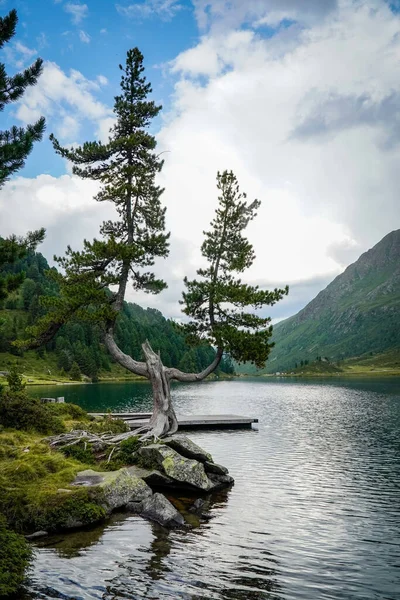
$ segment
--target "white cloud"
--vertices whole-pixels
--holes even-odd
[[[6,184],[0,192],[0,210],[2,230],[2,235],[7,235],[11,233],[22,234],[29,230],[45,227],[47,231],[46,239],[39,249],[51,263],[53,254],[63,255],[68,244],[77,249],[82,247],[82,242],[85,237],[90,239],[98,234],[98,227],[103,220],[115,217],[110,203],[97,203],[92,199],[98,189],[97,182],[85,181],[70,175],[55,178],[49,175],[41,175],[36,178],[30,179],[20,177]]]
[[[309,2],[309,17],[301,27],[281,31],[271,38],[263,37],[259,26],[265,7],[289,11],[297,4],[288,0],[258,2],[247,1],[245,21],[252,8],[252,26],[240,31],[231,25],[229,13],[223,30],[212,25],[224,21],[215,8],[227,5],[213,1],[211,27],[195,47],[184,51],[168,67],[176,81],[172,107],[158,135],[159,151],[168,151],[159,183],[166,188],[167,221],[172,233],[170,259],[157,263],[158,274],[166,277],[171,288],[158,297],[129,294],[129,299],[160,308],[166,315],[178,317],[183,275],[193,276],[201,264],[200,249],[202,231],[208,228],[217,202],[216,170],[233,169],[249,199],[256,197],[263,202],[258,216],[247,232],[256,249],[257,260],[246,279],[263,286],[291,283],[294,291],[274,316],[287,316],[313,297],[332,278],[399,224],[398,191],[400,184],[400,145],[388,133],[400,130],[400,80],[397,73],[400,56],[400,20],[382,0],[340,0],[338,7],[327,2],[330,12],[322,12],[322,2]],[[66,243],[79,244],[80,239],[97,234],[97,224],[103,217],[102,206],[88,201],[95,188],[81,188],[74,177],[55,179],[18,180],[15,192],[9,183],[0,193],[1,223],[5,233],[18,229],[17,233],[45,224],[49,230],[44,253],[61,252]],[[104,81],[90,81],[75,70],[66,75],[57,65],[46,63],[44,81],[26,93],[18,116],[31,123],[35,114],[59,115],[58,106],[67,109],[62,118],[66,131],[75,125],[66,118],[91,119],[101,139],[106,139],[114,118],[110,110],[95,99],[94,93]],[[56,201],[47,218],[47,207],[53,194]],[[231,0],[232,9],[239,10],[245,4]],[[14,215],[22,213],[24,220],[13,223]]]
[[[90,120],[97,130],[104,127],[104,122],[108,123],[112,113],[111,109],[96,99],[93,93],[100,89],[101,81],[92,81],[85,78],[79,71],[71,69],[68,76],[56,63],[46,62],[41,76],[36,86],[28,88],[18,106],[15,116],[24,123],[30,123],[43,114],[50,122],[50,126],[56,128],[56,134],[69,141],[78,135],[81,121]]]
[[[313,23],[328,15],[337,8],[338,0],[220,0],[193,0],[197,20],[200,28],[205,29],[212,27],[227,29],[237,27],[245,23],[250,23],[256,26],[264,24],[275,25],[285,19],[292,19],[304,23]]]
[[[84,30],[80,30],[79,33],[79,37],[81,42],[84,43],[90,43],[91,38],[90,38],[89,34],[87,34]]]
[[[179,0],[144,0],[144,2],[137,2],[127,5],[116,4],[117,11],[122,15],[130,18],[143,19],[155,16],[165,20],[168,20],[174,17],[178,12],[184,8],[183,3]]]
[[[108,79],[103,75],[98,75],[97,78],[97,80],[101,86],[105,86],[108,85]]]
[[[67,13],[71,15],[72,22],[75,24],[80,24],[84,18],[88,17],[88,6],[85,4],[81,4],[69,2],[64,5],[64,9]]]
[[[11,46],[9,45],[4,48],[5,53],[7,62],[11,64],[18,69],[22,69],[26,67],[28,63],[32,62],[33,57],[37,56],[37,50],[28,47],[19,41],[15,41]]]
[[[296,33],[294,39],[288,39],[286,30],[267,40],[256,29],[220,31],[212,27],[196,46],[180,54],[170,66],[173,74],[177,75],[173,108],[158,137],[162,150],[168,150],[162,178],[168,210],[168,222],[173,232],[171,243],[190,244],[197,248],[197,266],[202,230],[208,227],[216,203],[215,174],[217,170],[233,169],[249,198],[257,197],[263,201],[258,217],[249,228],[249,236],[254,243],[258,260],[247,276],[251,282],[294,283],[299,286],[303,280],[323,282],[341,272],[347,264],[397,226],[400,215],[398,202],[400,147],[395,139],[387,143],[388,131],[396,131],[400,120],[400,81],[397,74],[400,52],[400,20],[383,1],[358,1],[342,0],[337,11]],[[180,259],[181,268],[193,273],[195,265],[188,255]],[[321,119],[326,131],[322,136],[317,132]],[[359,98],[367,98],[367,104],[361,111]],[[307,135],[300,128],[308,125]]]

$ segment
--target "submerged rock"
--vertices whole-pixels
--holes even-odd
[[[162,493],[156,493],[151,497],[147,498],[143,501],[142,506],[141,515],[157,522],[163,526],[172,527],[177,527],[185,525],[185,520],[183,517],[167,498]]]

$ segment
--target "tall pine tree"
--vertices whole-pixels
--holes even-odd
[[[0,189],[10,176],[22,168],[27,157],[33,149],[33,144],[41,139],[45,128],[45,118],[40,118],[37,122],[24,128],[15,126],[8,130],[0,130]],[[4,63],[0,63],[0,112],[4,111],[6,106],[20,99],[28,87],[35,85],[42,71],[42,59],[37,59],[33,65],[23,71],[12,76],[7,75]],[[28,249],[33,249],[44,237],[44,229],[30,233],[24,238],[13,236],[7,239],[0,238],[0,270],[5,264],[13,262],[24,255]],[[9,14],[0,19],[0,49],[11,40],[15,33],[18,20],[16,10],[11,10]],[[0,276],[0,300],[4,299],[8,294],[19,286],[23,279],[23,274]]]
[[[226,351],[238,360],[251,360],[261,366],[269,354],[270,320],[244,310],[250,306],[256,309],[273,304],[287,293],[287,289],[266,292],[242,283],[235,275],[246,270],[255,258],[252,246],[242,234],[259,205],[258,201],[247,204],[233,173],[218,174],[219,204],[210,232],[206,233],[201,252],[210,266],[198,271],[201,281],[185,281],[187,289],[183,299],[184,311],[192,320],[184,329],[193,344],[210,343],[216,348],[208,365],[201,372],[187,373],[179,369],[165,366],[148,341],[141,345],[145,361],[141,363],[120,349],[115,340],[118,314],[122,311],[128,281],[132,280],[134,288],[156,293],[165,288],[165,283],[155,278],[154,273],[147,268],[153,266],[155,257],[166,257],[168,252],[168,235],[165,231],[165,212],[160,200],[163,191],[155,183],[155,177],[163,166],[155,151],[156,142],[146,129],[161,109],[146,98],[152,89],[143,75],[142,55],[137,48],[128,52],[121,80],[122,95],[115,97],[116,123],[106,144],[91,142],[72,150],[64,148],[52,137],[55,149],[63,157],[72,161],[75,175],[99,181],[102,185],[96,199],[100,201],[111,201],[117,210],[118,220],[102,223],[101,240],[85,241],[81,253],[68,248],[65,258],[58,259],[66,275],[56,274],[60,285],[60,296],[47,300],[50,310],[32,331],[34,338],[30,346],[46,342],[67,321],[74,316],[103,323],[105,343],[113,358],[131,372],[148,378],[152,382],[154,404],[152,416],[147,427],[148,436],[161,437],[175,432],[178,426],[170,394],[171,380],[186,381],[201,381],[218,367]],[[194,356],[188,356],[182,367],[198,367]],[[117,287],[115,293],[108,290],[109,285]]]

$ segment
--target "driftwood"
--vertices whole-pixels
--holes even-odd
[[[107,461],[109,463],[116,449],[120,446],[121,442],[132,437],[136,437],[138,431],[131,431],[120,434],[116,434],[111,432],[106,432],[101,434],[97,434],[84,430],[72,430],[68,432],[49,437],[44,440],[52,449],[62,450],[80,443],[83,443],[85,451],[88,446],[92,447],[93,452],[97,453],[109,451]]]

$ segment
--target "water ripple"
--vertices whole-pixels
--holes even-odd
[[[26,598],[82,600],[154,599],[161,600],[321,600],[398,600],[400,596],[400,392],[398,383],[334,382],[323,385],[314,382],[238,380],[178,386],[174,390],[178,411],[186,414],[232,412],[256,416],[261,420],[257,431],[201,432],[191,435],[192,439],[210,450],[217,461],[228,466],[237,483],[231,491],[214,496],[210,510],[211,519],[196,529],[170,531],[132,516],[115,515],[107,527],[45,540],[39,544],[35,565]],[[144,407],[148,399],[142,387],[140,406]],[[133,405],[125,390],[124,407]]]

